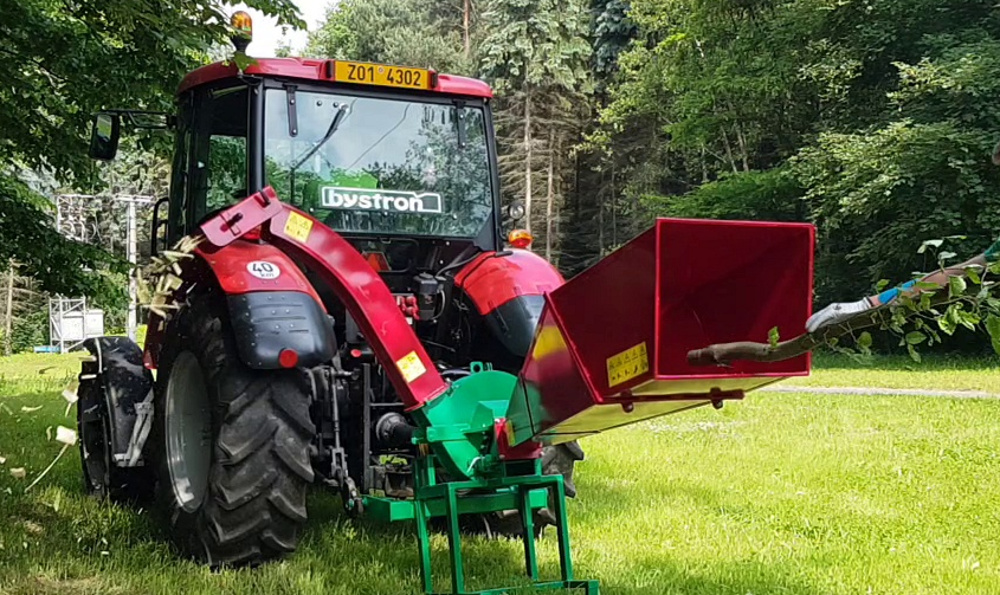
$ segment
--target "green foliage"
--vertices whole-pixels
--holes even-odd
[[[344,0],[329,10],[324,24],[311,34],[306,52],[310,56],[351,60],[359,60],[420,67],[431,67],[441,72],[472,74],[472,59],[463,53],[461,36],[456,28],[449,23],[458,17],[456,13],[451,14],[452,19],[445,19],[439,13],[432,0]]]
[[[808,0],[727,3],[686,0],[633,0],[628,17],[639,28],[632,43],[618,57],[619,73],[608,89],[609,103],[600,110],[600,126],[589,134],[587,146],[603,154],[603,167],[614,167],[623,199],[639,198],[654,215],[811,221],[819,226],[815,294],[821,304],[869,295],[877,279],[909,279],[913,271],[933,269],[940,263],[977,254],[1000,234],[1000,171],[988,162],[1000,128],[1000,21],[993,5],[975,0],[873,0],[861,3]],[[973,324],[969,308],[953,307],[942,320],[945,335]],[[950,237],[947,251],[917,250],[926,239]],[[937,343],[929,334],[926,343],[901,343],[905,349]],[[964,291],[955,280],[951,291]]]
[[[213,43],[227,43],[229,5],[220,1],[182,0],[154,3],[139,0],[103,1],[27,0],[0,4],[0,57],[0,105],[0,163],[14,164],[44,172],[69,185],[84,187],[96,182],[86,149],[91,114],[98,109],[121,107],[171,110],[173,95],[182,76],[205,59],[206,53]],[[18,171],[6,165],[0,171],[0,256],[15,255],[23,264],[22,272],[37,277],[43,290],[96,296],[115,292],[104,280],[102,271],[118,266],[98,251],[63,240],[43,223],[51,217],[42,210],[44,201],[17,179]],[[252,0],[246,5],[278,18],[280,23],[303,26],[291,0]]]
[[[952,122],[921,124],[906,120],[864,133],[822,133],[815,146],[805,147],[793,163],[794,170],[807,191],[811,219],[820,226],[822,241],[819,257],[819,292],[821,299],[829,300],[865,293],[876,278],[906,278],[910,272],[933,266],[917,249],[925,238],[962,234],[968,239],[954,243],[955,252],[971,256],[983,248],[1000,230],[1000,221],[993,221],[1000,202],[1000,180],[986,158],[991,139],[986,132],[964,129]],[[827,265],[835,260],[848,266],[832,272]]]
[[[109,281],[109,275],[126,270],[126,263],[116,259],[97,247],[75,242],[55,233],[52,208],[21,181],[0,175],[0,195],[3,199],[3,207],[0,212],[0,263],[15,259],[19,264],[19,272],[37,280],[42,289],[66,295],[98,296],[111,303],[124,299],[124,289]]]
[[[645,201],[648,207],[656,211],[668,213],[676,217],[683,217],[740,220],[753,219],[763,220],[792,221],[801,218],[803,190],[795,177],[782,167],[769,170],[744,172],[720,176],[718,180],[706,183],[685,195],[648,196]]]
[[[585,90],[590,86],[587,67],[591,50],[586,38],[588,20],[584,5],[578,0],[563,1],[553,0],[491,0],[487,14],[490,24],[490,32],[481,44],[481,71],[501,94],[532,89],[558,89],[567,95]]]

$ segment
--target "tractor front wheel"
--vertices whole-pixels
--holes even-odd
[[[309,416],[310,390],[302,373],[292,370],[252,370],[240,361],[221,302],[201,295],[171,319],[166,332],[155,389],[155,417],[149,457],[159,466],[157,504],[174,542],[184,554],[214,567],[258,564],[295,550],[301,526],[306,519],[306,491],[314,476],[308,450],[316,430]]]

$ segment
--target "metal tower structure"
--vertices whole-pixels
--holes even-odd
[[[156,201],[152,196],[114,194],[107,195],[61,194],[55,197],[57,230],[66,237],[77,241],[98,245],[113,251],[121,250],[122,243],[113,237],[102,237],[101,229],[104,217],[109,215],[115,218],[123,217],[126,234],[124,245],[126,258],[130,264],[129,283],[129,305],[127,323],[127,335],[134,341],[136,337],[138,306],[136,267],[138,256],[137,223],[137,205],[150,205]],[[99,329],[93,316],[89,316],[86,299],[77,297],[55,296],[49,300],[50,326],[50,344],[61,352],[71,350],[88,337],[97,334],[103,334],[103,323]]]

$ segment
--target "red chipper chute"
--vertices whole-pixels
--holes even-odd
[[[696,366],[688,363],[687,352],[702,346],[752,338],[767,341],[773,327],[786,336],[800,333],[811,310],[814,227],[806,224],[662,219],[651,229],[549,295],[543,316],[507,415],[510,443],[533,441],[554,444],[680,410],[742,397],[746,392],[789,377],[809,374],[809,354],[774,363],[738,362],[727,368]]]

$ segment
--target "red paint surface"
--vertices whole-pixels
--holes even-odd
[[[322,303],[319,297],[298,266],[287,255],[274,245],[238,240],[222,248],[217,248],[203,243],[195,251],[211,269],[225,294],[239,294],[263,291],[297,291],[310,294],[317,302]],[[252,263],[258,261],[268,262],[281,271],[276,279],[261,279],[251,274],[247,267]]]
[[[545,312],[533,345],[520,376],[522,382],[508,416],[515,429],[516,443],[530,439],[557,442],[720,399],[741,398],[745,392],[787,377],[809,374],[809,355],[774,363],[741,362],[730,368],[689,366],[686,352],[714,343],[768,340],[768,331],[775,326],[784,338],[800,334],[811,311],[814,233],[812,225],[748,222],[659,219],[656,226],[547,296]],[[608,359],[641,343],[646,343],[648,371],[626,381],[610,386]]]
[[[480,314],[485,314],[515,298],[523,296],[543,295],[563,285],[565,281],[561,274],[547,261],[534,253],[523,250],[511,250],[512,254],[496,258],[494,251],[481,255],[464,267],[455,277],[456,285],[470,297]]]
[[[340,235],[309,215],[282,203],[281,212],[270,221],[268,237],[280,248],[304,263],[327,283],[354,318],[407,409],[415,408],[444,393],[447,387],[412,328],[406,321],[389,289],[361,254]],[[285,234],[284,227],[292,212],[313,222],[307,238],[302,242]],[[408,382],[397,365],[398,361],[415,352],[425,370],[422,374]]]
[[[259,237],[259,230],[255,229],[278,213],[282,207],[272,187],[268,187],[263,190],[252,195],[223,211],[217,216],[201,225],[201,230],[210,244],[219,247],[223,247],[239,238],[247,235]]]
[[[299,357],[297,351],[290,349],[283,349],[279,354],[279,362],[282,367],[287,368],[294,368],[298,363]]]
[[[240,238],[221,248],[216,247],[204,241],[194,252],[209,268],[224,292],[230,295],[266,291],[297,291],[310,294],[319,304],[323,304],[315,290],[295,263],[283,252],[271,244],[246,241]],[[160,317],[151,311],[147,321],[147,332],[144,347],[144,366],[150,369],[157,369],[163,331],[159,331]],[[255,261],[265,261],[275,266],[281,271],[277,278],[268,280],[257,278],[250,273],[246,266]],[[183,274],[182,278],[189,279]]]
[[[328,60],[296,58],[260,58],[245,70],[245,74],[280,77],[321,82],[335,82],[326,76]],[[489,98],[494,95],[488,84],[480,80],[438,73],[436,86],[431,91],[445,94]],[[178,92],[183,92],[193,87],[218,80],[237,76],[238,70],[235,64],[227,65],[217,62],[192,71],[182,80]],[[385,87],[369,87],[389,89]]]

